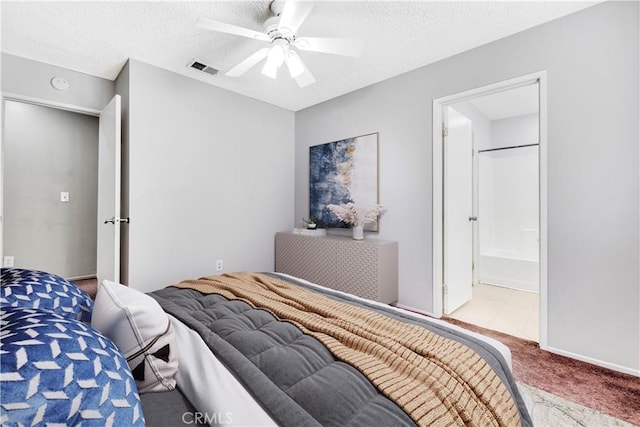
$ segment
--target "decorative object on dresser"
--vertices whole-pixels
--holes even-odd
[[[327,206],[332,213],[341,221],[352,226],[352,231],[353,239],[358,240],[363,240],[364,236],[363,231],[366,224],[376,222],[384,209],[382,205],[377,204],[369,209],[358,208],[352,203],[348,203],[344,205],[340,205],[330,204]]]
[[[378,133],[369,134],[310,147],[309,152],[309,215],[316,216],[318,227],[327,227],[346,228],[349,226],[341,221],[329,210],[328,205],[353,203],[358,206],[373,206],[379,203],[378,196]],[[364,229],[372,231],[378,231],[378,225],[376,221],[368,224]]]
[[[307,229],[311,229],[312,230],[317,228],[317,220],[315,216],[311,215],[308,219],[303,218],[303,222],[304,222]]]
[[[391,303],[397,301],[398,281],[398,242],[375,239],[360,241],[337,236],[313,237],[292,233],[281,232],[275,235],[275,271],[299,277],[327,287],[384,303]]]

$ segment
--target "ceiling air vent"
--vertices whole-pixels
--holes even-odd
[[[206,73],[212,75],[217,75],[219,71],[219,70],[209,66],[201,62],[196,60],[192,60],[188,65],[187,63],[187,67],[195,69]]]

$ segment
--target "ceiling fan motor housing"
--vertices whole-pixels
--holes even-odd
[[[265,30],[265,33],[269,36],[271,43],[275,43],[278,40],[284,40],[287,44],[291,44],[295,40],[295,36],[288,28],[279,26],[280,20],[279,16],[275,16],[267,19],[264,26]]]

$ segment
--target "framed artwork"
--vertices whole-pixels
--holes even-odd
[[[362,209],[368,209],[379,203],[378,198],[378,132],[365,135],[309,147],[309,217],[315,217],[319,227],[349,228],[349,225],[339,221],[333,213],[326,207],[330,204],[345,204],[351,202]],[[365,225],[365,230],[378,231],[378,221]]]

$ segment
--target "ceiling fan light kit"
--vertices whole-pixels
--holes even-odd
[[[285,62],[288,68],[291,77],[296,78],[302,74],[305,69],[304,65],[299,57],[295,51],[289,50],[287,55],[285,58]]]
[[[362,53],[363,41],[350,39],[297,37],[296,32],[309,14],[314,5],[309,2],[296,2],[291,0],[283,1],[276,0],[271,3],[270,8],[275,15],[267,19],[264,25],[264,33],[237,26],[200,17],[196,24],[199,28],[246,37],[270,43],[271,48],[262,48],[229,70],[224,75],[232,77],[239,77],[266,58],[266,61],[261,71],[263,75],[276,79],[279,68],[285,63],[291,76],[301,88],[316,82],[315,78],[306,66],[294,48],[302,50],[353,57],[358,57]]]
[[[262,70],[262,74],[274,79],[276,78],[279,67],[283,64],[285,57],[285,47],[288,51],[288,46],[283,47],[283,43],[273,43],[274,45],[269,51],[267,56],[267,60]]]

